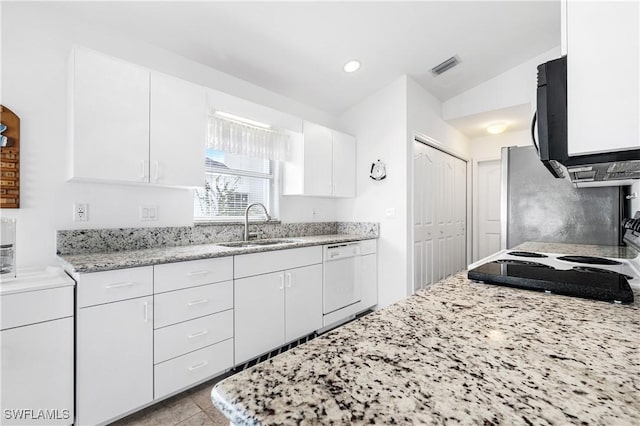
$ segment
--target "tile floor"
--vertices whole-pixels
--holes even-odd
[[[225,376],[204,383],[196,387],[146,408],[139,412],[135,413],[112,424],[112,426],[228,426],[230,421],[212,405],[210,398],[211,388]]]

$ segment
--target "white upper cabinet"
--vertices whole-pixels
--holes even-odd
[[[173,184],[185,186],[201,186],[204,182],[204,160],[207,125],[206,104],[206,97],[204,89],[200,86],[169,76],[151,71],[150,122],[150,182],[169,185]]]
[[[574,155],[640,148],[640,101],[638,95],[640,91],[640,2],[604,2],[565,1],[563,5],[563,54],[567,54],[567,74],[568,154]]]
[[[303,129],[304,153],[304,195],[328,196],[332,196],[332,133],[331,129],[311,123],[305,121]]]
[[[292,159],[285,164],[283,192],[284,195],[300,195],[330,197],[355,197],[356,140],[352,136],[309,122],[304,122],[302,140],[292,140]]]
[[[72,177],[79,178],[133,182],[148,182],[149,118],[149,71],[142,68],[93,51],[77,47],[72,54],[72,83],[73,87],[71,107],[72,169]]]
[[[200,186],[204,179],[204,157],[206,137],[206,101],[204,88],[173,77],[167,76],[85,48],[75,48],[72,54],[72,90],[71,115],[72,163],[71,178],[81,180],[100,180],[122,182],[138,182],[177,186]]]

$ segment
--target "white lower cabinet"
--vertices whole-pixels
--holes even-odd
[[[235,323],[235,363],[238,364],[285,344],[284,289],[284,271],[234,280],[235,292],[235,305],[234,309]]]
[[[74,421],[74,317],[73,302],[74,298],[73,281],[61,270],[53,268],[41,269],[19,269],[17,278],[10,278],[0,283],[0,425],[71,425]]]
[[[69,425],[73,423],[73,317],[61,319],[0,331],[1,350],[0,373],[1,380],[0,401],[1,412],[0,425]],[[25,409],[42,410],[49,410],[53,417],[43,418],[38,420],[20,419],[20,415],[12,413]]]
[[[231,309],[226,311],[184,322],[160,329],[154,331],[154,363],[157,364],[179,356],[202,348],[233,337],[233,310]]]
[[[233,305],[232,258],[194,261],[75,275],[77,283],[76,366],[76,389],[77,425],[106,424],[165,397],[185,389],[225,371],[233,366]]]
[[[153,401],[153,298],[149,296],[78,309],[77,318],[77,370],[76,375],[77,425],[90,425],[101,424]],[[81,279],[77,285],[82,285]]]
[[[285,272],[285,343],[298,339],[321,328],[322,326],[322,265],[319,264],[296,269]]]
[[[154,367],[155,387],[154,392],[156,399],[163,397],[214,376],[225,371],[233,366],[233,339],[230,338],[221,342],[184,355],[159,364]]]
[[[254,276],[235,280],[235,364],[242,363],[315,331],[322,327],[322,264],[317,264],[304,267]]]

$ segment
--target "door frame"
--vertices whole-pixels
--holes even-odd
[[[472,220],[471,201],[472,203],[471,179],[472,165],[469,157],[462,153],[445,145],[436,139],[422,133],[413,131],[413,136],[408,140],[409,146],[407,160],[408,182],[408,202],[407,211],[408,215],[407,230],[407,251],[408,255],[407,264],[407,295],[414,294],[414,258],[415,254],[414,245],[414,202],[414,182],[415,176],[414,171],[413,160],[415,153],[415,142],[419,142],[465,162],[466,164],[466,214],[465,239],[466,243],[465,262],[467,265],[472,253],[471,236],[470,228],[472,224]]]
[[[474,260],[474,255],[479,251],[479,235],[476,234],[479,230],[479,218],[478,205],[479,201],[478,178],[478,173],[479,163],[491,161],[500,161],[502,156],[490,156],[475,158],[472,161],[472,205],[473,230],[471,238],[472,242],[472,250],[470,259]],[[501,183],[502,181],[502,173],[501,175]],[[501,166],[501,172],[502,170],[502,164]],[[502,206],[501,211],[502,213]]]

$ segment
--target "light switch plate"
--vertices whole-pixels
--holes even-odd
[[[154,221],[158,220],[158,209],[156,205],[141,205],[140,208],[140,220],[145,221]]]

